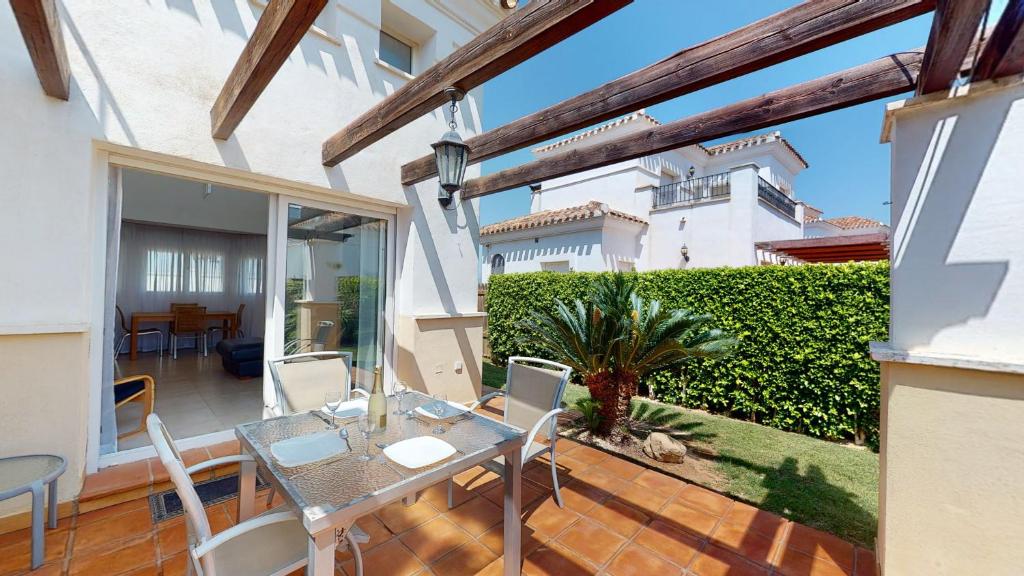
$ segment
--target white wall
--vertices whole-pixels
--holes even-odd
[[[208,197],[205,183],[127,169],[122,171],[123,200],[122,205],[122,219],[263,235],[267,234],[268,209],[266,195],[249,191],[242,191],[215,185],[210,188],[212,192]]]
[[[797,206],[797,218],[791,218],[770,206],[765,202],[759,200],[754,215],[754,222],[753,237],[755,242],[796,239],[803,238],[802,219],[799,206]]]
[[[603,237],[601,225],[592,221],[587,227],[573,226],[564,228],[560,231],[548,226],[544,237],[523,235],[520,238],[496,242],[485,237],[481,240],[485,245],[482,272],[482,282],[486,283],[490,275],[490,263],[493,254],[502,254],[505,258],[505,273],[532,272],[541,271],[543,262],[569,261],[571,267],[576,271],[596,271],[605,270],[605,258],[601,245]]]

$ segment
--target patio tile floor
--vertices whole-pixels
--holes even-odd
[[[523,473],[523,573],[529,576],[591,574],[622,576],[645,574],[700,576],[730,575],[834,576],[868,576],[876,574],[874,554],[826,533],[799,524],[578,443],[559,440],[559,464],[565,480],[562,492],[566,508],[557,508],[551,494],[548,462],[531,463]],[[410,508],[397,502],[357,522],[372,538],[363,548],[367,575],[500,575],[502,566],[501,479],[480,468],[456,476],[456,508],[446,511],[446,491],[443,483],[430,489]],[[178,576],[186,573],[185,527],[180,517],[153,526],[145,497],[90,511],[79,511],[62,520],[57,530],[47,532],[47,564],[32,575],[149,575]],[[0,576],[28,574],[29,540],[27,529],[0,535]],[[139,477],[154,485],[140,492],[144,495],[164,486],[162,470],[150,461],[118,470],[111,483],[137,495]],[[221,531],[235,523],[233,500],[206,508],[214,531]],[[116,489],[92,480],[93,497],[117,498]],[[352,576],[351,555],[338,553],[338,574]],[[237,444],[208,448],[208,454],[222,455],[237,449]]]

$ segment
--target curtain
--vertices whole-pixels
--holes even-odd
[[[132,313],[168,311],[172,303],[197,303],[211,311],[236,311],[240,304],[246,305],[240,325],[246,336],[263,336],[264,317],[266,237],[262,235],[231,233],[165,226],[143,223],[124,222],[121,227],[117,295],[116,301],[129,325]],[[139,350],[155,350],[158,342],[155,338],[142,338]],[[183,340],[184,345],[192,340]]]

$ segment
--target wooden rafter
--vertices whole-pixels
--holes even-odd
[[[918,95],[949,89],[960,73],[962,63],[975,40],[989,0],[938,0],[926,49],[917,90]]]
[[[70,92],[70,70],[61,31],[55,0],[9,0],[40,82],[46,95],[68,101]]]
[[[979,81],[1024,73],[1024,0],[1010,0],[981,53],[972,80]]]
[[[893,54],[870,63],[636,133],[603,143],[568,151],[496,173],[467,181],[460,195],[466,199],[494,193],[627,160],[762,128],[914,90],[923,55],[921,50]]]
[[[448,102],[443,89],[454,86],[466,92],[550,47],[628,4],[633,0],[533,0],[403,86],[327,140],[323,146],[323,164],[330,166],[335,165],[403,126]]]
[[[667,58],[593,90],[469,139],[470,162],[480,162],[561,135],[761,69],[925,13],[935,8],[935,0],[826,0],[802,3],[724,35],[681,51]],[[436,165],[431,154],[402,166],[402,184],[409,185],[436,176]]]
[[[326,4],[328,0],[270,0],[220,93],[211,111],[212,131],[214,138],[227,140],[316,19]]]

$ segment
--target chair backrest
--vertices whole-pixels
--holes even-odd
[[[236,329],[241,328],[243,315],[246,305],[243,303],[239,305],[236,313],[235,326]]]
[[[156,413],[151,413],[146,420],[148,434],[155,449],[162,463],[168,472],[171,480],[181,501],[197,542],[202,542],[212,537],[212,532],[202,502],[197,493],[179,452],[175,446],[174,442]]]
[[[189,307],[198,307],[200,303],[170,303],[170,310],[173,314],[178,308]]]
[[[333,389],[340,389],[343,401],[349,399],[352,382],[351,372],[352,356],[350,352],[325,351],[296,354],[269,360],[268,363],[275,388],[278,408],[284,415],[323,408],[326,393]]]
[[[118,305],[115,304],[115,308],[119,323],[121,328],[124,333],[130,332],[130,328],[128,326],[123,312]]]
[[[526,357],[510,357],[508,361],[506,392],[504,415],[505,422],[529,431],[542,416],[554,409],[559,407],[572,370],[569,366],[548,360]]]
[[[190,332],[200,332],[205,330],[206,318],[206,307],[194,306],[180,306],[174,310],[174,330],[179,333]]]

